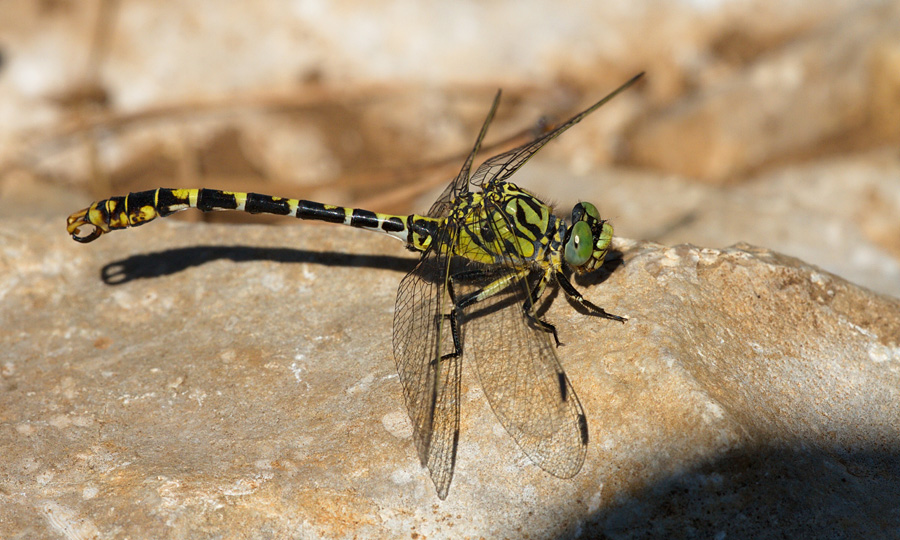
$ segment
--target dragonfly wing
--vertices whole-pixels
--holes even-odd
[[[488,159],[478,167],[471,179],[471,185],[485,186],[497,181],[505,181],[522,166],[547,143],[556,138],[636,82],[644,74],[642,72],[625,83],[596,103],[551,131],[531,142]]]
[[[533,462],[549,473],[562,478],[572,477],[579,471],[585,458],[588,441],[587,422],[583,408],[570,382],[558,360],[551,333],[541,329],[524,313],[523,306],[531,289],[529,279],[517,278],[508,288],[469,307],[463,315],[467,342],[471,344],[466,353],[472,356],[483,389],[494,412],[503,426]]]
[[[501,92],[498,91],[474,145],[459,173],[450,183],[432,206],[427,215],[431,217],[443,218],[447,216],[453,206],[452,202],[456,200],[463,194],[468,193],[471,167],[485,137],[490,124],[494,117],[500,101]]]
[[[461,357],[440,359],[454,350],[449,320],[445,315],[449,314],[451,306],[445,293],[449,260],[431,249],[422,258],[415,268],[400,283],[395,307],[393,341],[394,355],[407,407],[413,426],[413,436],[422,465],[428,468],[440,499],[444,499],[447,495],[454,471],[459,429],[459,406]]]

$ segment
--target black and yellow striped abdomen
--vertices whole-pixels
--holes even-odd
[[[137,192],[96,202],[89,207],[73,214],[68,218],[67,229],[74,239],[86,243],[94,240],[103,234],[115,230],[138,226],[160,217],[165,217],[179,211],[194,208],[205,211],[233,210],[256,214],[269,214],[291,216],[301,219],[323,221],[383,232],[404,241],[413,249],[420,251],[426,250],[440,221],[415,215],[403,216],[385,214],[303,200],[285,198],[253,193],[232,192],[209,189],[181,189],[159,188],[154,190]],[[93,226],[94,230],[86,236],[78,236],[79,231],[82,226]]]

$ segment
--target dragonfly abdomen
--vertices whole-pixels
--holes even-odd
[[[210,189],[181,189],[160,188],[153,190],[137,192],[96,202],[89,207],[73,214],[68,219],[67,229],[74,239],[87,243],[108,232],[142,225],[159,217],[164,217],[193,207],[205,212],[212,211],[234,210],[255,214],[268,214],[292,216],[302,219],[342,224],[364,229],[382,232],[406,242],[414,249],[421,251],[427,247],[436,224],[432,224],[433,219],[415,215],[405,216],[377,213],[372,211],[253,193],[233,192]],[[93,226],[95,230],[84,236],[79,236],[79,229],[84,226]]]

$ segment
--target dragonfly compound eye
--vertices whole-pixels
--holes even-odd
[[[600,221],[600,215],[598,209],[593,204],[586,202],[582,202],[581,205],[583,208],[585,213],[591,218],[595,220]]]
[[[594,249],[592,232],[590,226],[584,221],[578,221],[572,225],[568,240],[566,243],[564,256],[566,261],[573,266],[578,267],[584,265],[591,257]]]

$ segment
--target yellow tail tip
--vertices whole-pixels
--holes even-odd
[[[99,227],[85,219],[91,208],[87,208],[74,213],[67,218],[67,231],[72,237],[75,240],[82,243],[87,243],[96,239],[105,232]],[[80,227],[87,226],[93,227],[93,230],[88,234],[83,236],[79,235]]]

